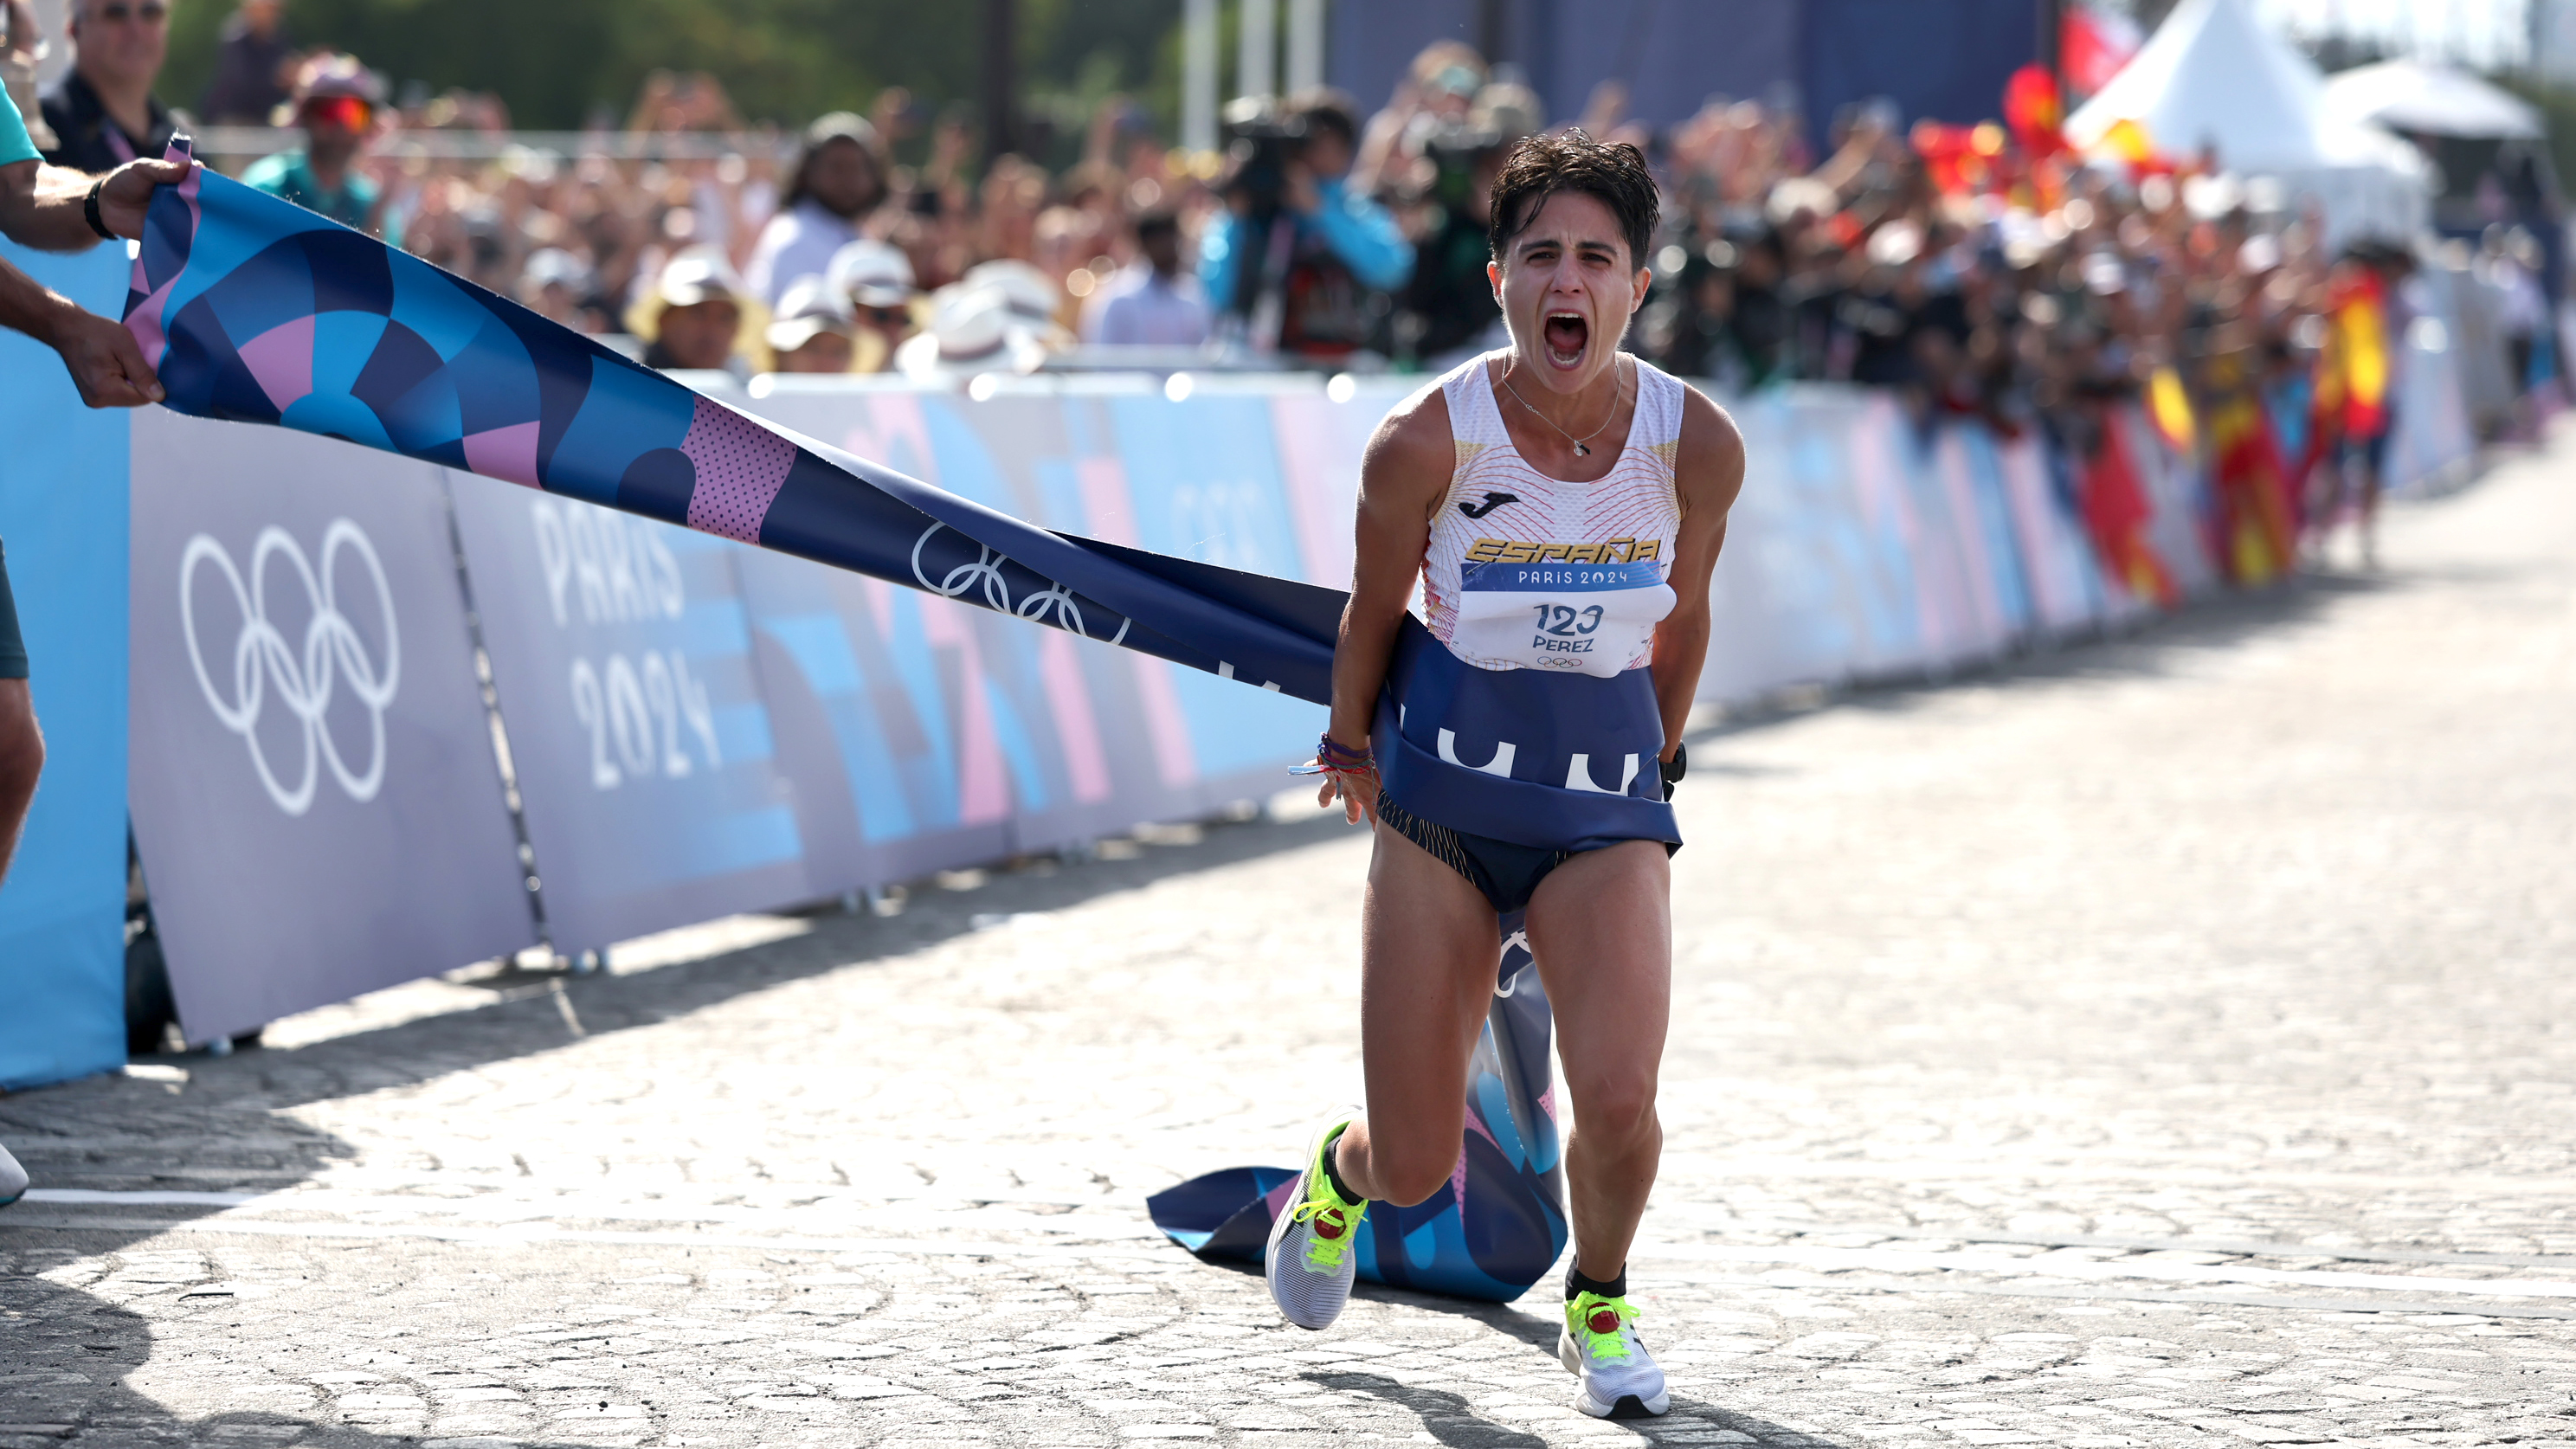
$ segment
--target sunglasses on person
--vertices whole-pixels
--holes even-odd
[[[335,125],[353,131],[361,131],[368,128],[373,119],[374,107],[370,102],[358,96],[321,96],[307,99],[300,108],[301,117],[308,124],[318,123]]]
[[[105,23],[120,24],[137,20],[146,25],[160,25],[169,17],[169,6],[152,0],[136,5],[112,3],[100,6],[87,14]]]
[[[911,313],[906,306],[862,306],[855,308],[858,321],[884,328],[900,328],[910,325]]]

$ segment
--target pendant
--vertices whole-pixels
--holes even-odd
[[[1582,443],[1576,443],[1574,446],[1574,452],[1579,457],[1584,457],[1589,456],[1590,449]]]

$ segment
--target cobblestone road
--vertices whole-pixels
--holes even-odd
[[[1188,1173],[1293,1157],[1309,1119],[1354,1073],[1356,834],[1312,818],[1157,832],[1091,863],[918,891],[899,917],[729,922],[602,977],[430,982],[280,1025],[270,1046],[0,1100],[0,1126],[45,1190],[0,1216],[0,1445],[1100,1445],[1155,1439],[1233,1443],[2050,1445],[2576,1443],[2576,446],[2396,515],[2383,576],[2323,579],[1949,689],[1881,693],[1712,732],[1685,791],[1667,1170],[1631,1278],[1677,1392],[1667,1421],[1606,1426],[1571,1412],[1545,1289],[1509,1309],[1366,1291],[1337,1329],[1312,1336],[1279,1324],[1256,1276],[1198,1264],[1152,1236],[1140,1199]]]

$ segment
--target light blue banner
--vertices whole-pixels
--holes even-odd
[[[126,870],[128,416],[86,409],[54,352],[14,332],[0,331],[0,434],[9,444],[0,466],[0,535],[31,661],[31,687],[49,754],[15,866],[0,893],[0,1088],[15,1088],[113,1069],[123,1064],[123,916]],[[128,259],[119,247],[64,258],[0,245],[0,254],[29,274],[102,315],[116,316],[124,293]]]

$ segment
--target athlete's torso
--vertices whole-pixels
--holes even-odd
[[[1612,677],[1651,661],[1654,628],[1676,604],[1667,580],[1681,518],[1674,470],[1685,394],[1684,385],[1638,358],[1623,358],[1637,379],[1634,415],[1625,443],[1606,476],[1578,484],[1548,478],[1524,460],[1508,436],[1489,375],[1490,355],[1471,360],[1441,379],[1458,459],[1450,485],[1433,519],[1422,573],[1421,616],[1426,627],[1460,660],[1486,670],[1537,669]]]

